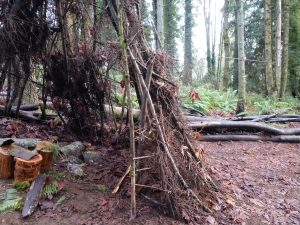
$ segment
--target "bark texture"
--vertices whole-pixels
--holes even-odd
[[[184,38],[185,36],[184,45],[184,71],[183,82],[186,84],[191,84],[192,82],[192,4],[191,0],[185,0],[185,33]]]
[[[284,9],[283,14],[283,42],[282,61],[282,68],[281,81],[280,86],[279,97],[281,100],[284,96],[286,88],[288,73],[288,69],[289,49],[288,51],[289,45],[289,27],[290,7],[290,0],[283,0],[283,11]]]
[[[244,17],[243,0],[236,0],[237,8],[237,19],[238,33],[238,66],[239,70],[238,83],[238,97],[237,108],[236,110],[237,114],[243,112],[245,109],[246,88],[246,83],[245,66],[245,62],[244,41]]]
[[[271,0],[265,0],[265,7],[264,5],[265,11],[265,16],[264,20],[265,26],[265,71],[265,81],[266,95],[270,95],[272,93],[273,85],[273,81],[272,62],[272,49],[271,45],[272,41],[272,26],[271,21],[272,23],[271,16]]]
[[[282,54],[281,34],[281,21],[282,23],[281,16],[282,12],[281,7],[281,0],[277,0],[276,3],[276,56],[275,75],[275,79],[276,89],[277,93],[278,93],[280,89],[281,73]]]
[[[228,32],[229,32],[228,13],[228,6],[229,0],[225,0],[224,5],[224,17],[223,34],[224,52],[224,60],[223,79],[223,88],[226,90],[229,86],[230,77],[229,70],[229,65],[230,47],[230,41]]]

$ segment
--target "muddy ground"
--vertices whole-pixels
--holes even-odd
[[[300,224],[300,144],[288,144],[265,142],[218,142],[214,143],[200,142],[216,180],[226,197],[229,208],[219,210],[227,222],[216,222],[213,216],[208,216],[207,223],[212,224],[247,224],[251,225],[270,224]],[[50,201],[44,201],[32,216],[22,220],[20,212],[11,212],[4,214],[0,214],[0,224],[7,225],[12,224],[17,225],[67,225],[72,224],[77,225],[136,224],[150,225],[161,224],[172,225],[185,224],[168,217],[148,200],[140,196],[138,198],[138,217],[133,221],[129,221],[130,213],[130,194],[127,187],[122,187],[117,195],[111,195],[112,190],[127,167],[126,160],[128,149],[117,149],[111,146],[108,140],[103,142],[101,146],[92,146],[93,150],[101,152],[103,160],[98,166],[83,166],[86,175],[82,178],[77,178],[67,172],[67,162],[62,158],[56,161],[53,171],[65,173],[64,188]],[[1,119],[0,124],[1,137],[38,137],[44,139],[58,139],[64,143],[73,139],[59,127],[50,127],[46,125],[32,125],[21,122],[18,126],[11,125],[11,120]],[[0,180],[0,192],[11,186],[12,181]],[[64,195],[65,199],[54,211],[52,205]]]

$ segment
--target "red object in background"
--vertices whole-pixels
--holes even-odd
[[[191,98],[192,102],[193,104],[195,100],[200,100],[200,98],[199,94],[195,91],[194,90],[189,92],[189,97]]]

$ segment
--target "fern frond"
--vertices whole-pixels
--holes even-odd
[[[58,192],[58,183],[59,182],[55,181],[52,183],[44,186],[44,187],[41,193],[41,197],[46,198],[52,196]]]

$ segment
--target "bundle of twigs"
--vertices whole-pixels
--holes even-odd
[[[161,200],[167,203],[169,209],[172,215],[176,217],[195,222],[200,222],[204,213],[212,211],[212,206],[216,200],[216,188],[206,169],[204,160],[197,155],[197,150],[194,146],[191,138],[189,129],[186,126],[180,111],[177,86],[172,81],[171,75],[166,68],[164,54],[151,51],[147,46],[144,38],[138,13],[138,6],[136,1],[120,1],[119,6],[113,1],[107,1],[109,13],[113,21],[121,18],[122,23],[114,23],[118,33],[124,35],[126,50],[124,54],[128,56],[130,77],[139,97],[141,112],[140,114],[138,156],[149,155],[155,155],[154,157],[144,158],[143,162],[137,164],[138,168],[137,171],[143,171],[141,167],[153,168],[150,170],[145,170],[138,180],[144,184],[138,186],[151,188],[151,182],[159,181],[161,186],[155,190],[162,190]]]

